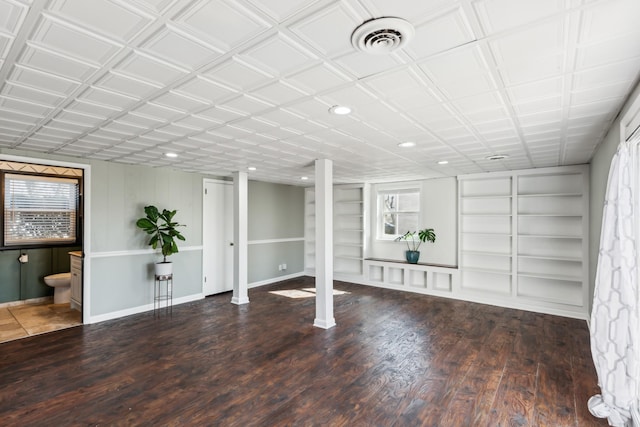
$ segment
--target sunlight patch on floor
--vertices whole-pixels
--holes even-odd
[[[269,291],[269,293],[277,295],[284,296],[290,298],[306,298],[315,297],[315,288],[303,288],[301,289],[280,290],[274,291]],[[340,295],[349,294],[349,292],[333,289],[333,295]]]

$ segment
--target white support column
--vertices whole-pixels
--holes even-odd
[[[233,172],[233,178],[234,228],[234,275],[233,294],[231,302],[238,305],[249,303],[248,292],[248,176],[246,172]]]
[[[336,326],[333,309],[333,194],[332,161],[325,159],[315,160],[315,201],[316,217],[315,221],[316,227],[315,258],[316,276],[315,280],[316,288],[316,317],[314,321],[314,326],[326,329]]]

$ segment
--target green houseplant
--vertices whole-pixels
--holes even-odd
[[[436,236],[433,228],[429,228],[416,231],[408,231],[403,235],[396,238],[395,241],[405,241],[407,245],[407,250],[405,254],[407,262],[414,264],[418,263],[420,252],[418,250],[421,244],[427,241],[435,244]]]
[[[185,226],[178,223],[173,220],[177,210],[170,211],[166,209],[160,211],[156,206],[150,205],[143,208],[146,216],[136,220],[136,225],[151,236],[148,244],[154,249],[160,247],[163,257],[163,261],[156,264],[156,275],[160,276],[165,275],[172,274],[172,263],[166,257],[179,252],[175,238],[185,242],[184,236],[178,231],[178,227]]]

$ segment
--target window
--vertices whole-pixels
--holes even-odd
[[[17,246],[39,244],[62,243],[76,243],[78,232],[79,180],[67,178],[32,175],[7,174],[4,177],[4,246]]]
[[[402,191],[384,192],[378,193],[378,204],[379,210],[378,223],[378,239],[393,239],[409,231],[415,231],[418,225],[420,202],[419,192],[415,190],[410,190],[406,191]]]

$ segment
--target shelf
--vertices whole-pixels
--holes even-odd
[[[462,216],[475,217],[509,217],[513,216],[511,214],[493,213],[463,213]]]
[[[513,197],[509,194],[510,195],[471,195],[469,196],[465,195],[461,195],[462,198],[467,199],[484,199],[505,198],[509,198]]]
[[[582,236],[557,235],[544,235],[522,234],[518,234],[518,237],[525,238],[533,238],[538,239],[536,238],[547,239],[557,239],[578,240],[583,240]]]
[[[466,235],[484,236],[501,237],[510,237],[513,235],[509,233],[492,233],[472,232],[464,232],[461,234]]]
[[[361,248],[364,246],[360,243],[356,243],[346,242],[348,243],[336,242],[334,240],[334,245],[350,247],[356,247]]]
[[[336,216],[347,217],[361,218],[364,216],[361,214],[343,213],[337,213],[335,214]]]
[[[336,203],[334,204],[363,204],[363,201],[361,200],[339,200],[334,202]]]
[[[345,255],[338,254],[334,254],[334,258],[347,259],[352,260],[363,261],[363,258],[361,257]]]
[[[461,267],[463,271],[472,272],[488,273],[493,274],[507,275],[511,275],[511,271],[488,269],[483,268],[467,267],[463,266]]]
[[[334,231],[338,231],[355,232],[363,232],[363,229],[353,228],[334,228]]]
[[[564,257],[550,256],[534,255],[518,254],[517,256],[520,258],[536,259],[541,260],[562,261],[565,262],[582,262],[582,259],[577,257]]]
[[[538,278],[542,279],[564,281],[577,282],[582,283],[582,278],[580,277],[564,275],[554,275],[550,274],[534,273],[518,272],[518,276],[527,277]]]
[[[581,197],[584,195],[581,193],[531,193],[527,194],[518,194],[518,197]]]
[[[569,217],[582,218],[583,215],[579,214],[543,214],[523,213],[518,213],[518,216],[523,217]]]
[[[492,252],[472,251],[468,251],[462,250],[462,254],[465,255],[473,255],[492,256],[503,257],[507,257],[511,258],[513,254],[509,253],[500,253]]]

